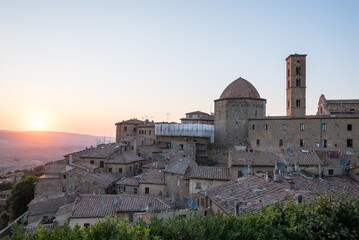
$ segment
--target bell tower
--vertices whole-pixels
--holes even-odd
[[[286,107],[287,116],[304,116],[306,113],[306,58],[307,54],[290,54],[286,59],[286,78],[287,82],[286,95],[287,100]]]

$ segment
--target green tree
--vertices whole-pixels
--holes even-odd
[[[16,183],[15,184],[12,190],[9,198],[8,201],[10,212],[11,220],[14,220],[26,212],[28,203],[34,198],[34,192],[36,177],[32,176],[28,176]]]

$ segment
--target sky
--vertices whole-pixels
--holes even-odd
[[[200,110],[206,112],[214,111],[214,101],[230,83],[239,77],[245,78],[255,86],[261,97],[267,99],[267,116],[285,115],[286,94],[285,89],[285,58],[293,53],[307,54],[307,114],[315,114],[320,95],[324,93],[327,99],[348,99],[359,98],[357,71],[359,67],[359,1],[212,1],[208,0],[168,1],[88,1],[25,1],[1,0],[0,5],[0,129],[21,131],[40,130],[78,133],[115,137],[115,122],[133,118],[160,121],[178,121],[187,112]]]

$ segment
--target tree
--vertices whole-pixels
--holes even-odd
[[[26,212],[28,203],[34,198],[34,193],[36,177],[32,176],[28,176],[16,183],[15,184],[11,192],[10,196],[8,200],[10,211],[11,220],[14,220]]]

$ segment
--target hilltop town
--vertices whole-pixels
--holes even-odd
[[[34,199],[28,204],[27,219],[27,228],[30,232],[37,228],[37,223],[43,223],[45,227],[52,228],[56,225],[62,225],[68,220],[71,227],[77,226],[87,227],[108,216],[118,216],[135,223],[141,219],[147,222],[155,215],[159,218],[167,219],[177,216],[202,215],[206,216],[221,212],[226,215],[233,214],[237,216],[252,212],[258,212],[262,207],[294,198],[297,203],[313,201],[317,194],[343,192],[355,198],[359,196],[359,99],[328,99],[323,95],[319,96],[317,115],[306,115],[306,54],[291,54],[286,60],[285,82],[287,95],[286,104],[287,116],[266,116],[266,99],[262,98],[254,86],[248,81],[240,77],[226,87],[220,97],[214,101],[215,107],[214,113],[195,111],[186,113],[179,123],[144,121],[136,119],[122,120],[116,123],[116,142],[89,147],[80,151],[66,154],[63,159],[45,164],[45,174],[37,178]]]

